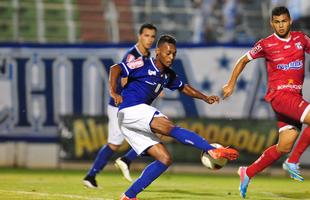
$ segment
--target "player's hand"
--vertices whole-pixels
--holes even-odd
[[[203,100],[209,104],[218,103],[219,103],[220,99],[220,97],[214,95],[208,96]]]
[[[123,102],[123,100],[122,96],[116,93],[112,93],[111,96],[113,99],[115,103],[115,106],[117,106]]]
[[[225,99],[230,96],[233,92],[234,88],[234,86],[227,84],[226,83],[223,87],[223,99]]]

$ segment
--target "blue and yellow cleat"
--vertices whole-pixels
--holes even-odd
[[[282,166],[284,170],[288,172],[291,178],[293,178],[295,180],[303,182],[304,180],[304,179],[301,175],[299,170],[300,168],[298,163],[290,163],[289,164],[288,159],[286,159]]]
[[[246,171],[247,167],[241,166],[243,167],[239,167],[238,172],[238,173],[240,177],[240,183],[239,188],[240,194],[243,199],[245,199],[248,185],[250,181],[250,178],[247,176]]]

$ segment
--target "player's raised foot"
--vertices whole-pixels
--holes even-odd
[[[213,149],[208,151],[208,152],[214,159],[225,158],[231,160],[236,160],[239,156],[239,155],[238,151],[232,148],[226,147],[218,147],[220,148]]]
[[[89,188],[98,188],[97,182],[96,181],[95,176],[91,176],[87,175],[83,180],[83,185]]]
[[[135,197],[136,198],[130,198],[128,197],[124,194],[123,193],[120,199],[121,200],[139,200]]]
[[[129,167],[126,162],[124,162],[121,158],[117,158],[119,159],[116,159],[115,164],[116,167],[120,169],[125,179],[129,181],[130,182],[132,182],[132,179],[130,175],[129,168]]]
[[[238,173],[240,177],[240,182],[239,189],[241,197],[244,199],[246,198],[246,194],[248,185],[250,181],[250,178],[247,176],[246,171],[247,167],[241,166],[243,167],[239,167],[238,172]]]
[[[298,163],[289,163],[287,158],[284,163],[282,165],[283,169],[289,173],[290,177],[294,179],[295,180],[303,182],[304,180],[305,179],[301,176],[299,168],[300,170],[300,168]]]

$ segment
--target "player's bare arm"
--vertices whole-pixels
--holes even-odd
[[[228,97],[232,94],[236,83],[239,76],[245,67],[248,62],[250,61],[247,56],[246,54],[240,58],[235,65],[233,71],[229,80],[228,83],[223,86],[223,99],[227,98]]]
[[[183,93],[187,95],[195,98],[200,99],[208,103],[209,104],[218,103],[220,98],[218,96],[212,95],[208,96],[202,93],[196,89],[187,84],[185,84],[182,90]]]
[[[116,90],[118,81],[119,76],[120,78],[121,71],[121,67],[118,65],[114,65],[110,67],[109,80],[110,94],[113,99],[114,99],[116,107],[117,106],[123,101],[121,94],[117,94]]]

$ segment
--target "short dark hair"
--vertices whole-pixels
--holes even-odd
[[[150,23],[145,23],[141,25],[139,30],[139,34],[141,35],[144,29],[148,29],[155,30],[156,33],[157,31],[157,30],[156,26]]]
[[[169,35],[165,34],[167,35],[161,35],[156,45],[156,47],[158,47],[164,43],[167,43],[165,42],[176,45],[176,40],[173,36]]]
[[[272,9],[272,13],[271,18],[274,16],[279,16],[283,14],[287,14],[290,19],[290,14],[288,9],[284,6],[278,6],[280,7],[276,7]]]

